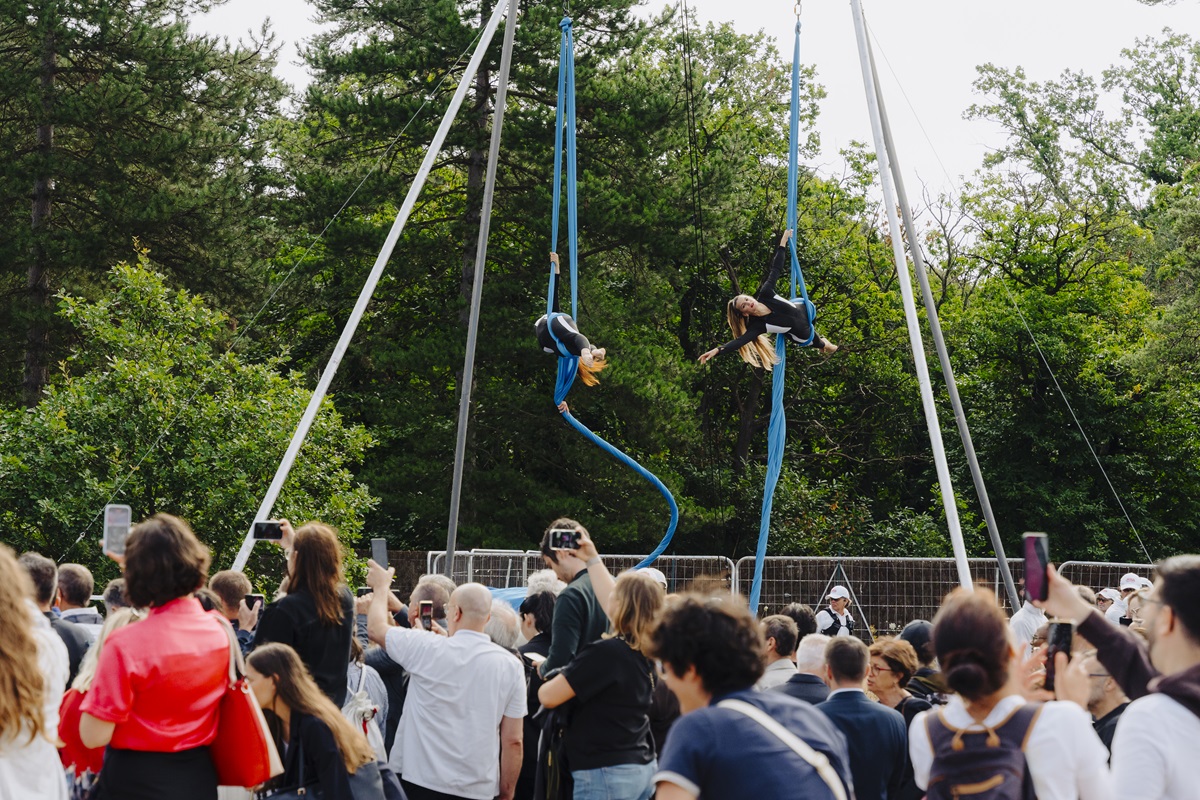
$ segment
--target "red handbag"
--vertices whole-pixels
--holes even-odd
[[[228,623],[222,623],[230,639],[230,661],[227,690],[219,702],[217,732],[210,749],[219,785],[250,788],[263,784],[271,778],[283,773],[283,766],[261,709],[251,691],[240,668],[241,652],[232,628]]]

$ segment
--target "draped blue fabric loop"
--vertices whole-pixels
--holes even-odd
[[[772,407],[768,430],[768,458],[761,512],[759,535],[755,555],[755,566],[749,598],[750,612],[757,614],[761,595],[762,577],[768,543],[774,492],[781,472],[786,440],[786,419],[783,401],[785,384],[786,334],[776,334],[777,361],[772,372]],[[790,115],[787,209],[787,228],[795,232],[798,221],[800,43],[801,23],[797,20],[794,39]],[[816,308],[809,298],[798,258],[795,233],[788,242],[791,259],[791,298],[793,302],[803,299],[810,324],[810,336],[800,345],[809,346],[815,337]]]
[[[551,240],[556,251],[558,245],[564,156],[566,164],[566,189],[571,317],[578,320],[578,246],[575,78],[573,50],[572,22],[569,16],[561,19],[560,66],[556,118],[552,226]],[[636,568],[650,565],[667,549],[677,527],[679,514],[677,503],[671,493],[661,481],[632,458],[597,435],[581,423],[568,411],[562,413],[563,418],[574,428],[599,447],[649,481],[663,496],[669,506],[670,520],[664,537],[659,544]],[[558,278],[552,264],[546,305],[547,327],[559,353],[554,398],[556,407],[566,400],[577,374],[579,358],[571,354],[554,333],[553,319],[565,314],[554,310]]]

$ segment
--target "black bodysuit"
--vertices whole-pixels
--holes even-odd
[[[803,298],[794,302],[775,293],[774,286],[778,279],[789,250],[785,245],[778,247],[767,276],[754,295],[755,299],[767,306],[771,312],[763,316],[749,315],[746,320],[747,329],[744,334],[718,348],[718,355],[733,350],[737,350],[753,341],[757,336],[767,333],[786,334],[792,341],[802,344],[812,335],[812,345],[822,349],[827,344],[822,337],[813,334]]]
[[[559,313],[559,306],[556,284],[552,310],[555,314],[553,321],[553,333],[572,356],[579,357],[584,349],[592,350],[589,340],[578,331],[578,326],[571,316]],[[535,329],[537,340],[545,352],[560,355],[558,348],[547,324],[547,315],[543,315],[535,322]]]

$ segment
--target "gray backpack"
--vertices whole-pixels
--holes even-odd
[[[954,800],[961,797],[976,800],[1036,800],[1024,750],[1030,732],[1042,709],[1041,704],[1029,703],[1018,708],[997,726],[966,729],[954,728],[945,721],[944,712],[927,713],[924,720],[934,756],[929,778],[926,800]]]

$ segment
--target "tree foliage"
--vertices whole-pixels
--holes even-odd
[[[135,264],[121,263],[111,271],[109,297],[95,302],[62,294],[59,313],[77,334],[79,342],[58,369],[44,400],[32,409],[0,412],[0,526],[9,545],[86,563],[104,573],[113,571],[99,553],[99,513],[108,501],[129,504],[137,520],[161,511],[185,517],[211,547],[215,564],[228,565],[238,547],[310,394],[298,374],[283,374],[279,359],[250,364],[231,345],[236,338],[232,320],[185,290],[171,290],[143,251]],[[277,511],[294,520],[321,519],[338,526],[348,542],[356,539],[374,499],[350,471],[374,441],[362,426],[347,424],[327,399],[281,493]]]

